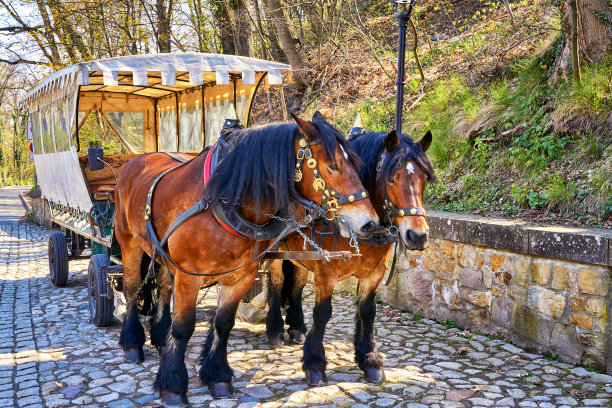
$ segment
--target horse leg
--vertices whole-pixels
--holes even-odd
[[[122,245],[122,258],[124,270],[123,285],[124,289],[123,292],[127,303],[126,308],[126,314],[123,323],[120,335],[119,344],[122,348],[125,354],[125,362],[140,362],[144,361],[144,355],[143,346],[145,342],[145,333],[138,316],[137,304],[138,294],[142,280],[141,275],[141,263],[144,253],[132,240]]]
[[[360,291],[356,316],[356,325],[354,339],[356,361],[359,367],[364,372],[365,380],[379,384],[385,380],[385,375],[383,369],[383,357],[377,350],[373,331],[373,327],[376,311],[376,303],[375,298],[380,279],[375,279],[370,276],[359,280]],[[372,274],[376,276],[380,274]]]
[[[161,267],[157,277],[158,288],[160,292],[158,301],[157,302],[156,312],[152,318],[152,322],[150,332],[151,343],[156,347],[161,357],[167,346],[168,337],[172,321],[170,310],[170,304],[172,292],[172,287],[168,270],[164,267]]]
[[[304,345],[304,354],[302,360],[303,364],[302,367],[305,374],[306,380],[309,385],[316,386],[326,382],[327,378],[325,372],[327,364],[323,344],[323,339],[326,325],[331,317],[332,309],[332,296],[335,280],[320,281],[320,275],[322,271],[315,272],[315,304],[313,312],[313,323],[311,328],[307,335]]]
[[[288,334],[291,341],[297,344],[303,344],[306,338],[307,328],[304,319],[302,304],[302,298],[303,290],[307,280],[308,271],[295,265],[288,261],[283,261],[283,273],[285,277],[283,287],[281,302],[288,305],[285,321],[289,325]]]
[[[270,276],[268,288],[268,303],[269,309],[266,321],[266,333],[270,347],[275,348],[282,346],[283,342],[284,322],[282,317],[281,306],[281,297],[284,279],[284,261],[270,261],[269,266]]]
[[[256,270],[252,273],[253,279],[245,277],[232,286],[221,286],[217,308],[202,351],[201,360],[200,378],[202,383],[208,386],[210,394],[215,398],[222,398],[231,396],[234,392],[232,381],[233,373],[227,360],[227,345],[230,333],[235,323],[235,317],[239,303],[254,281]]]
[[[184,360],[187,344],[195,329],[197,296],[201,285],[199,278],[183,274],[178,272],[175,276],[174,299],[174,317],[170,329],[170,337],[165,351],[162,356],[155,382],[154,387],[159,393],[163,402],[168,405],[184,405],[188,404],[186,393],[188,388],[188,374]]]

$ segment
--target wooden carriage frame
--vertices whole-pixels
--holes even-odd
[[[285,64],[238,56],[194,53],[138,55],[90,61],[69,66],[53,73],[28,93],[24,99],[28,106],[32,130],[36,173],[42,196],[49,204],[52,223],[55,229],[49,240],[50,277],[55,286],[64,286],[68,282],[68,260],[90,257],[88,272],[89,303],[92,320],[97,326],[106,326],[114,322],[113,311],[118,302],[113,293],[122,291],[121,251],[115,239],[112,219],[114,207],[108,197],[116,182],[115,176],[128,161],[137,155],[152,152],[178,152],[195,154],[217,140],[229,112],[235,112],[236,116],[246,127],[257,91],[263,82],[266,87],[291,82],[291,67]],[[124,154],[106,156],[103,170],[90,168],[87,152],[83,152],[78,132],[95,110],[124,147]]]

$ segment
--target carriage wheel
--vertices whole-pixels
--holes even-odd
[[[66,285],[68,280],[68,252],[67,248],[66,237],[64,233],[57,231],[53,231],[49,239],[48,250],[48,256],[51,282],[58,287],[62,287]]]
[[[108,282],[105,274],[101,269],[106,266],[110,266],[110,260],[108,256],[103,254],[96,254],[91,256],[88,269],[88,298],[91,321],[98,327],[103,327],[111,325],[114,319],[113,313],[114,309],[114,303],[112,287]]]

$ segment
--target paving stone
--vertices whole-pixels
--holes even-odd
[[[375,326],[379,351],[385,356],[386,381],[381,387],[367,384],[355,362],[352,341],[354,326],[354,303],[350,296],[335,294],[333,301],[333,313],[325,335],[329,383],[320,387],[307,387],[301,367],[302,347],[287,345],[272,351],[265,343],[264,326],[237,322],[229,339],[228,356],[235,374],[236,397],[224,400],[213,400],[206,386],[200,386],[197,377],[200,351],[209,327],[208,318],[216,303],[216,293],[212,291],[203,296],[198,306],[196,331],[187,348],[186,363],[190,378],[188,397],[193,406],[253,408],[333,406],[425,408],[494,407],[585,407],[608,406],[612,392],[612,376],[594,373],[564,362],[549,362],[540,355],[528,353],[512,344],[457,329],[449,329],[427,318],[416,322],[410,313],[403,313],[379,304]],[[156,350],[145,346],[146,361],[141,364],[125,363],[118,342],[120,325],[99,329],[89,322],[87,298],[87,260],[70,261],[70,284],[65,288],[55,288],[48,279],[47,247],[50,231],[26,224],[8,227],[0,225],[0,328],[0,406],[25,408],[78,407],[96,408],[155,407],[162,405],[152,386],[160,361]],[[312,317],[313,287],[307,285],[304,310],[308,322]],[[562,390],[570,390],[579,383],[586,396],[568,395]],[[424,282],[429,286],[418,287],[417,295],[430,296],[431,283]]]

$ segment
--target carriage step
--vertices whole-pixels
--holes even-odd
[[[316,261],[320,260],[341,259],[348,260],[355,256],[361,256],[361,254],[355,253],[348,251],[324,251],[324,254],[314,251],[270,251],[262,258],[266,259],[285,260],[311,260]]]
[[[124,269],[122,265],[111,265],[109,266],[105,266],[101,268],[101,271],[111,278],[116,277],[122,277]]]

